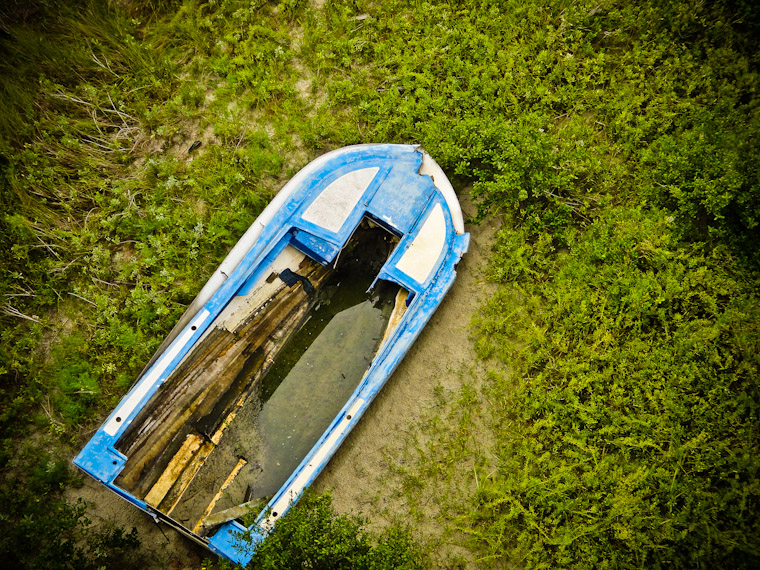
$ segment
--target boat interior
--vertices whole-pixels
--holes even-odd
[[[366,216],[332,263],[324,265],[307,256],[290,233],[240,290],[142,409],[117,442],[116,449],[128,458],[114,484],[198,535],[213,534],[216,525],[240,517],[257,505],[263,505],[286,481],[361,382],[374,357],[401,320],[410,299],[407,289],[376,277],[398,243],[399,238]]]

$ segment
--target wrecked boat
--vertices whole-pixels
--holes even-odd
[[[246,565],[256,545],[314,481],[369,406],[432,315],[455,279],[455,266],[469,245],[458,200],[442,169],[417,145],[355,145],[331,152],[308,164],[279,192],[218,268],[143,372],[139,379],[74,460],[77,466],[134,505],[233,562]],[[242,520],[249,512],[260,513],[250,528]]]

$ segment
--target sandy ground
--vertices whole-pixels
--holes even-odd
[[[136,528],[141,542],[140,550],[136,557],[140,568],[172,570],[199,569],[204,558],[214,557],[209,551],[186,538],[173,529],[163,524],[157,524],[152,518],[89,477],[84,477],[84,486],[66,491],[67,499],[72,502],[81,497],[88,503],[87,518],[92,522],[91,529],[95,530],[118,526],[127,529]]]
[[[456,492],[433,484],[420,489],[420,504],[424,504],[424,516],[410,514],[409,495],[404,489],[404,478],[398,476],[399,468],[415,471],[415,457],[409,453],[421,440],[437,437],[435,433],[426,433],[424,426],[433,413],[439,413],[442,398],[455,398],[465,381],[476,386],[482,374],[482,365],[475,355],[469,336],[472,315],[493,289],[482,275],[495,232],[494,222],[479,225],[467,224],[466,230],[471,234],[470,248],[457,267],[458,277],[449,293],[410,351],[353,432],[316,482],[316,491],[331,491],[335,508],[340,512],[351,513],[370,519],[373,525],[381,527],[391,521],[409,522],[422,541],[437,541],[438,566],[449,567],[448,560],[468,556],[466,551],[458,546],[459,536],[447,532],[448,521],[431,495]],[[198,569],[203,559],[211,556],[209,552],[165,525],[157,525],[153,519],[86,476],[83,487],[69,490],[69,499],[84,498],[89,505],[88,516],[96,527],[116,524],[125,528],[137,527],[142,543],[140,557],[144,568]],[[466,195],[460,196],[466,219],[474,215],[474,208]],[[464,488],[460,494],[463,499],[472,490]],[[465,477],[462,485],[471,485],[470,477]]]

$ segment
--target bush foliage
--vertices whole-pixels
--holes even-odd
[[[12,466],[21,476],[4,474],[0,494],[4,512],[0,520],[0,555],[7,567],[22,569],[79,570],[98,570],[102,568],[125,569],[134,568],[137,562],[136,551],[140,544],[136,529],[127,531],[112,524],[95,528],[85,514],[87,506],[81,499],[72,505],[60,497],[61,489],[77,484],[68,460],[48,453],[41,453],[39,449],[28,448],[17,454]]]
[[[751,288],[735,279],[734,265],[725,249],[715,249],[708,256],[693,246],[680,244],[671,231],[672,218],[663,211],[617,208],[599,217],[590,231],[578,237],[553,274],[551,284],[523,289],[539,297],[527,306],[540,307],[504,321],[502,316],[515,300],[506,288],[490,302],[480,323],[480,350],[521,363],[525,378],[495,416],[509,426],[502,431],[499,474],[480,489],[472,516],[476,534],[495,556],[507,551],[530,567],[617,568],[727,568],[754,567],[758,554],[756,513],[760,507],[760,463],[757,459],[757,422],[760,412],[758,307]],[[496,394],[506,391],[503,380],[490,388]]]
[[[390,569],[421,570],[424,566],[421,548],[414,541],[408,531],[393,525],[380,535],[370,533],[364,529],[365,521],[351,515],[338,515],[333,511],[330,494],[317,495],[308,491],[293,509],[275,525],[273,532],[255,551],[249,567],[264,570],[307,568],[330,570],[373,570]]]

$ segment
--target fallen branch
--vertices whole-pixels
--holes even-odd
[[[31,321],[37,323],[41,324],[41,321],[35,316],[30,316],[23,313],[8,303],[5,303],[0,309],[2,313],[8,316],[19,318]]]
[[[68,292],[68,294],[73,296],[87,303],[88,303],[94,307],[97,307],[97,304],[77,294],[72,292]]]

